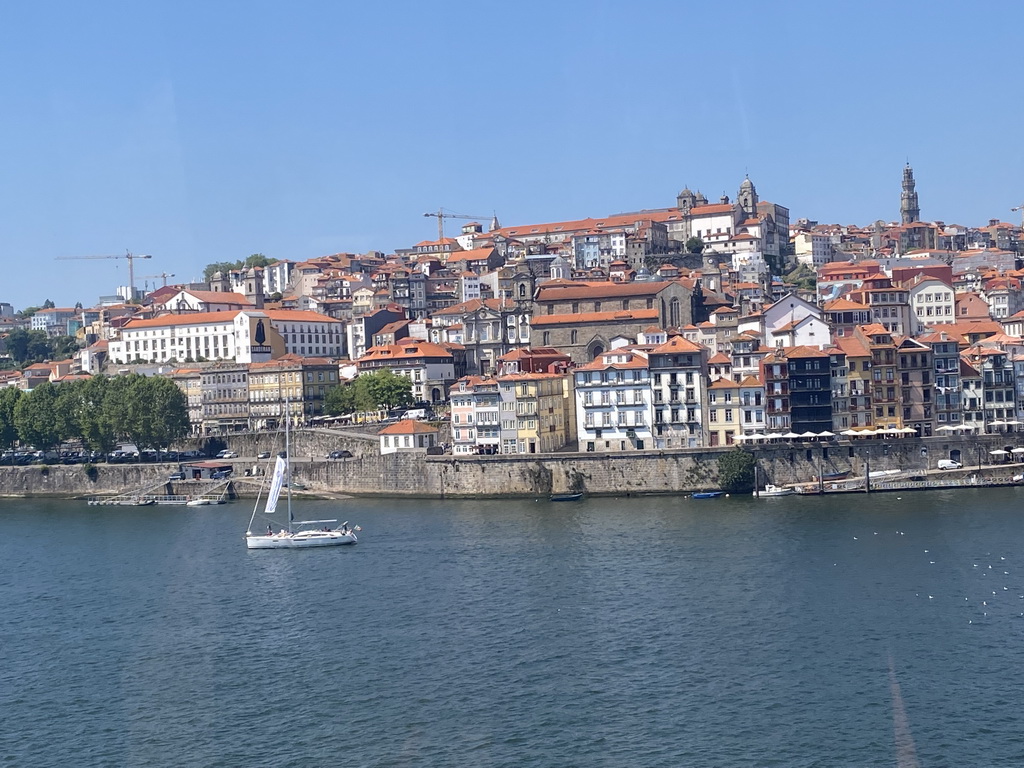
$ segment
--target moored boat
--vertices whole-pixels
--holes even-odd
[[[336,527],[330,526],[337,523],[337,519],[294,521],[292,506],[292,489],[300,484],[291,482],[289,461],[286,457],[290,457],[289,420],[285,418],[285,452],[277,457],[264,510],[266,514],[275,514],[282,489],[287,491],[287,524],[275,531],[272,523],[268,524],[266,533],[253,533],[252,526],[259,509],[259,496],[256,502],[245,537],[247,549],[290,549],[348,545],[357,543],[356,531],[361,530],[359,526],[349,526],[347,521]],[[289,400],[286,400],[286,413],[290,412]]]
[[[753,495],[760,497],[778,497],[792,495],[796,494],[796,490],[791,487],[778,486],[771,484],[766,484],[763,490],[754,493]]]

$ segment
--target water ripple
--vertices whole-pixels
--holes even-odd
[[[354,502],[346,516],[365,526],[358,548],[292,553],[245,551],[239,535],[249,514],[241,504],[205,510],[88,508],[61,502],[5,502],[0,506],[4,663],[0,668],[0,709],[10,738],[0,748],[0,764],[16,766],[338,765],[367,766],[812,766],[895,765],[909,737],[920,765],[1024,765],[1024,739],[1015,696],[1024,676],[1018,661],[1024,635],[1024,532],[1017,490],[891,496],[804,500],[770,507],[746,498],[705,502],[665,499],[592,500],[563,509],[542,502]]]

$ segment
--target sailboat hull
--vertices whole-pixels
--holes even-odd
[[[326,531],[318,530],[305,530],[292,533],[283,532],[272,535],[246,535],[247,549],[285,549],[323,547],[349,545],[357,543],[356,535],[351,532],[345,533],[335,530]]]

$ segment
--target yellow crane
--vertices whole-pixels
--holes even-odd
[[[444,219],[484,220],[489,217],[483,216],[465,215],[446,211],[439,207],[439,211],[424,213],[423,217],[433,217],[437,219],[438,231],[438,239],[439,245],[443,243],[444,237]]]
[[[153,257],[148,254],[134,254],[127,250],[125,254],[111,255],[68,256],[59,256],[55,258],[58,260],[83,260],[106,259],[125,259],[128,261],[129,281],[129,286],[131,293],[130,299],[135,299],[134,268],[134,259],[149,259]]]

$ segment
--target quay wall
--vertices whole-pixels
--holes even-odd
[[[448,498],[515,496],[530,497],[579,490],[591,495],[677,494],[718,488],[717,467],[718,457],[732,448],[614,453],[570,453],[494,456],[429,456],[401,453],[380,455],[373,443],[348,437],[355,457],[327,462],[322,457],[327,449],[343,448],[347,444],[328,431],[312,430],[296,435],[292,453],[292,475],[313,493]],[[991,464],[990,450],[1005,449],[1024,442],[1024,433],[1017,442],[1011,434],[960,439],[934,438],[818,443],[814,442],[744,448],[756,456],[760,483],[790,484],[814,482],[819,475],[845,471],[860,477],[867,471],[900,470],[917,475],[935,467],[937,459],[959,456],[965,466],[963,473],[981,471],[980,476],[1006,474],[1006,467]],[[189,483],[166,483],[166,477],[177,465],[99,465],[90,473],[80,465],[0,467],[0,496],[84,496],[131,492],[163,485],[168,493],[188,493]],[[249,462],[237,462],[235,489],[243,495],[254,489],[241,477]],[[244,448],[233,439],[231,448],[248,452],[274,449],[259,443]]]

